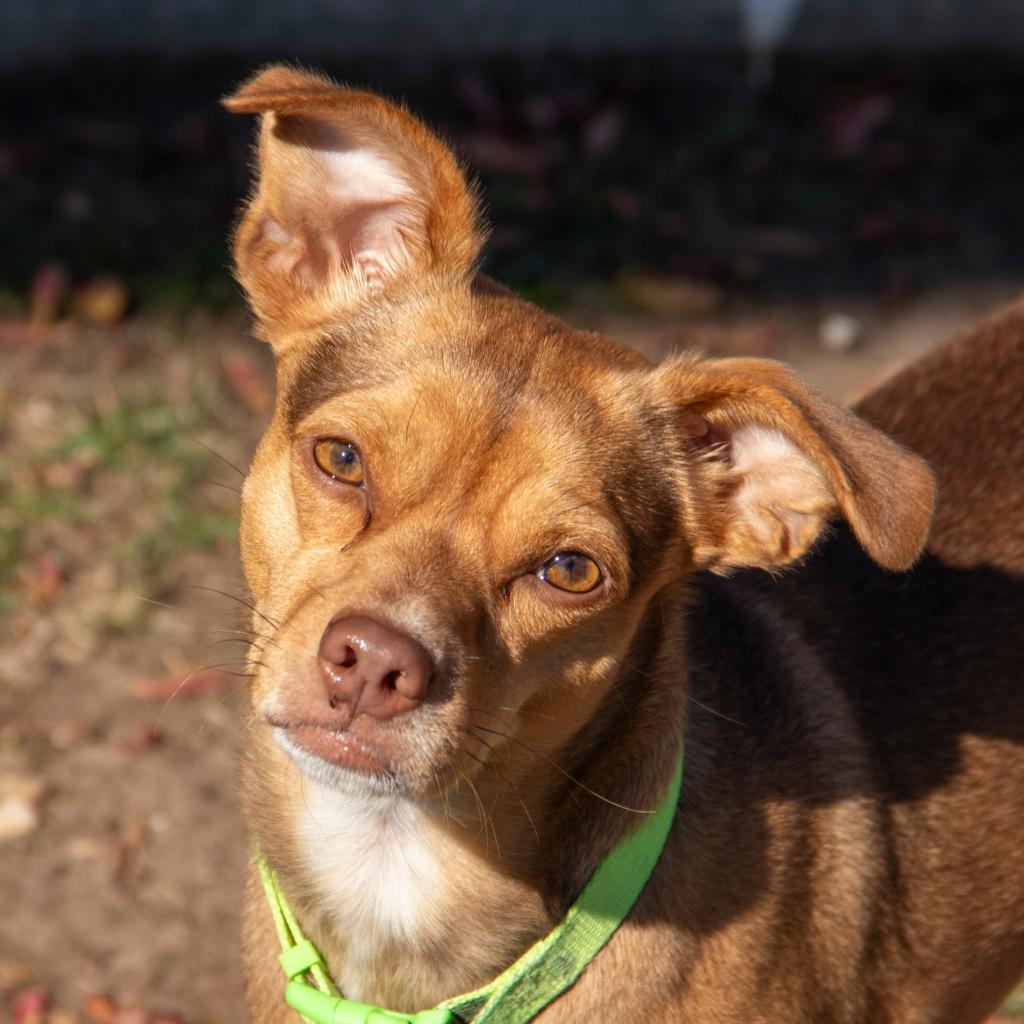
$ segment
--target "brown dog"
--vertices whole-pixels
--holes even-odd
[[[241,548],[262,634],[243,762],[250,829],[345,996],[400,1010],[421,1009],[489,981],[556,924],[603,856],[660,799],[684,736],[687,766],[676,821],[657,868],[630,916],[576,984],[541,1014],[545,1021],[816,1022],[977,1022],[993,1010],[1024,968],[1024,307],[1011,310],[906,372],[866,402],[860,418],[825,401],[781,364],[681,357],[657,367],[599,337],[574,330],[475,274],[482,234],[473,197],[449,152],[412,117],[384,101],[284,67],[271,67],[224,102],[234,112],[262,114],[256,184],[234,241],[238,275],[278,360],[279,401],[244,488]],[[245,964],[253,1020],[288,1022],[270,913],[252,878],[245,915]],[[940,501],[925,555],[935,487],[927,464],[875,427],[920,452],[938,475]]]

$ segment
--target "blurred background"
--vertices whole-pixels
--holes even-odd
[[[659,358],[677,346],[789,359],[834,397],[851,400],[930,347],[1017,294],[1024,271],[1024,9],[1018,0],[547,0],[289,0],[288,4],[219,0],[1,0],[0,20],[0,1017],[21,1024],[225,1024],[242,1019],[237,944],[242,835],[234,793],[234,748],[245,705],[240,626],[246,613],[235,540],[238,483],[274,399],[268,351],[249,339],[247,312],[228,270],[227,234],[246,183],[251,124],[223,113],[216,101],[264,60],[295,60],[403,100],[445,134],[480,179],[493,226],[485,268],[539,303]],[[1024,998],[1003,1014],[1024,1020]]]

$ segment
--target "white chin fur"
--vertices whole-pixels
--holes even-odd
[[[400,796],[404,791],[404,786],[398,778],[390,774],[375,775],[356,771],[332,764],[296,745],[283,728],[273,728],[273,739],[305,776],[324,787],[348,796],[362,797],[371,796]]]

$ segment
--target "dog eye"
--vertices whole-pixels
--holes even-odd
[[[350,443],[336,439],[323,439],[316,442],[313,452],[314,460],[319,468],[333,479],[356,486],[362,484],[364,476],[362,461],[358,451]]]
[[[559,590],[580,594],[587,593],[595,589],[601,581],[602,577],[601,571],[595,562],[587,556],[577,552],[562,552],[550,559],[538,572],[538,577]]]

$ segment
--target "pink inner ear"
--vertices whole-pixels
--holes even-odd
[[[795,444],[779,430],[760,426],[742,426],[732,433],[729,474],[738,484],[733,497],[733,514],[752,536],[759,537],[768,549],[778,544],[774,557],[777,563],[802,554],[814,540],[835,502],[829,486],[819,467]]]
[[[422,201],[418,203],[414,183],[404,176],[397,165],[368,147],[359,147],[335,126],[322,120],[289,117],[276,119],[271,135],[279,142],[271,147],[262,180],[266,201],[259,239],[268,244],[267,264],[272,270],[290,276],[310,291],[329,286],[335,278],[348,278],[374,292],[381,290],[388,279],[398,275],[413,257],[410,249],[426,236]]]
[[[726,460],[730,459],[730,432],[726,426],[712,424],[706,417],[693,413],[684,426],[689,447],[704,459]]]

